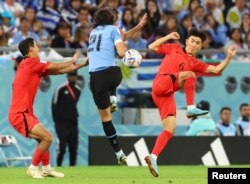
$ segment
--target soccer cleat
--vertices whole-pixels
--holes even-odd
[[[125,166],[127,166],[127,158],[125,154],[122,154],[118,159],[117,157],[118,163],[118,165]]]
[[[64,177],[64,174],[55,170],[54,168],[48,168],[50,169],[46,168],[42,168],[42,176],[45,177],[49,176],[52,177],[60,178]]]
[[[158,171],[158,169],[156,161],[151,155],[147,156],[146,156],[144,160],[145,160],[148,166],[150,172],[154,177],[158,177],[159,176]]]
[[[200,116],[202,116],[208,114],[208,111],[199,109],[200,108],[194,108],[190,110],[187,110],[187,116],[186,114],[187,118],[194,118]]]
[[[41,173],[38,169],[38,167],[34,168],[36,167],[32,168],[30,166],[27,170],[27,172],[26,172],[28,176],[29,176],[36,179],[43,179],[44,178]]]

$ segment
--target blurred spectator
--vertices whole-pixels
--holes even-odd
[[[133,15],[133,11],[131,9],[127,8],[125,9],[124,9],[121,20],[121,27],[125,32],[129,30],[135,26],[135,21]]]
[[[77,73],[78,72],[74,71],[67,74],[67,78],[68,82],[65,84],[58,87],[54,94],[52,101],[52,114],[55,125],[56,132],[59,140],[59,146],[57,158],[57,165],[60,166],[62,165],[64,155],[66,151],[67,145],[69,149],[69,166],[75,166],[77,161],[78,137],[79,137],[78,133],[78,116],[77,103],[79,99],[81,92],[81,88],[76,84],[77,78]]]
[[[90,31],[91,26],[90,17],[91,17],[89,13],[88,9],[84,8],[81,8],[79,11],[77,18],[77,20],[76,24],[73,24],[72,27],[72,33],[75,33],[76,29],[81,26],[83,26],[87,28],[89,33]]]
[[[14,24],[18,26],[19,24],[20,19],[24,14],[24,7],[20,4],[15,1],[17,0],[5,0],[2,4],[1,2],[0,8],[0,12],[7,11],[11,11],[15,18],[14,20]]]
[[[178,23],[178,19],[174,16],[169,16],[164,24],[160,25],[157,30],[158,33],[159,31],[162,35],[166,35],[172,33],[170,32],[175,32],[177,31]]]
[[[237,135],[246,136],[250,136],[250,105],[246,103],[242,103],[240,106],[239,111],[240,109],[240,116],[236,122]]]
[[[249,50],[250,48],[250,31],[248,31],[245,38],[245,42]]]
[[[208,115],[198,117],[193,119],[190,126],[188,131],[186,135],[191,136],[209,135],[218,135],[218,134],[214,120],[211,117],[210,113],[206,114]],[[203,101],[205,100],[201,101],[197,104],[197,108],[202,109],[200,110],[205,110],[209,111],[210,107],[210,105],[208,101]]]
[[[220,114],[220,120],[217,124],[217,128],[220,134],[220,135],[225,136],[235,136],[236,134],[236,130],[235,126],[231,123],[231,109],[228,107],[223,107],[222,109],[221,107]]]
[[[49,33],[43,28],[43,26],[42,22],[41,22],[37,20],[33,23],[33,29],[32,29],[38,36],[40,40],[40,43],[42,47],[46,47],[51,45],[51,37]]]
[[[42,7],[37,13],[37,19],[42,22],[45,29],[52,35],[54,33],[58,23],[60,22],[61,16],[58,10],[58,5],[55,0],[44,0],[43,3]]]
[[[81,7],[82,0],[71,0],[69,5],[64,8],[61,12],[61,14],[64,20],[68,23],[73,25],[74,24],[78,21],[77,20],[78,13]]]
[[[178,27],[178,32],[180,35],[180,40],[182,45],[185,45],[186,39],[188,35],[188,31],[192,26],[193,28],[192,17],[188,14],[184,16],[180,23]]]
[[[82,26],[81,26],[79,27],[78,27],[74,35],[73,43],[72,44],[72,48],[80,48],[85,51],[87,51],[88,43],[88,31],[86,27]]]
[[[4,30],[4,32],[8,34],[9,38],[11,38],[18,30],[14,23],[14,20],[12,24],[12,21],[11,23],[12,18],[15,19],[14,18],[13,14],[9,11],[4,11],[4,13],[3,11],[1,15],[2,17],[2,22]]]
[[[238,52],[239,51],[244,51],[248,50],[247,46],[243,41],[243,40],[240,28],[233,28],[230,32],[229,37],[229,41],[227,41],[227,42],[224,46],[224,50],[228,50],[228,49],[231,45],[235,45]],[[240,55],[242,56],[236,55],[235,55],[234,59],[239,59],[244,56]]]
[[[193,15],[193,23],[195,27],[199,30],[203,30],[205,26],[206,23],[205,23],[204,19],[205,15],[205,11],[204,7],[200,6],[199,6],[195,8]]]
[[[183,20],[184,16],[188,15],[192,17],[194,16],[194,12],[197,7],[200,6],[200,0],[190,0],[188,6],[188,7],[183,10],[179,12],[178,18],[179,20]]]
[[[224,18],[222,10],[219,8],[218,7],[216,3],[216,0],[206,0],[206,11],[207,15],[208,13],[212,15],[215,20],[220,24],[224,24]]]
[[[242,38],[245,39],[245,37],[248,31],[250,31],[250,13],[246,13],[244,14],[243,14],[241,26],[240,26],[242,34]]]
[[[0,47],[7,47],[8,43],[8,34],[4,32],[4,30],[3,25],[0,25]],[[2,54],[1,52],[0,54]]]
[[[14,34],[13,39],[13,43],[12,41],[11,45],[16,46],[23,40],[29,37],[33,38],[35,42],[36,42],[40,44],[40,40],[37,34],[32,31],[30,31],[31,29],[31,25],[30,21],[26,17],[22,17],[20,20],[19,32],[18,30],[18,32]]]
[[[248,13],[249,13],[249,9],[246,6],[246,2],[248,1],[244,0],[235,0],[235,5],[228,10],[226,17],[226,21],[228,24],[230,28],[230,29],[235,28],[239,28],[241,24],[242,20],[242,18],[243,14]]]
[[[57,29],[57,33],[53,39],[52,37],[52,41],[51,46],[53,48],[71,48],[72,40],[70,29],[70,25],[64,21],[61,21],[58,26]]]
[[[147,39],[155,33],[159,24],[161,16],[159,10],[158,5],[157,7],[157,2],[154,0],[148,0],[146,4],[146,11],[148,20],[147,21],[146,25],[144,26],[145,28],[146,34],[143,34],[143,38],[146,39]]]
[[[207,14],[205,17],[206,24],[204,28],[204,30],[206,30],[211,34],[213,43],[214,43],[213,47],[216,48],[223,47],[227,40],[227,27],[222,24],[221,24],[216,20],[215,19],[212,14]]]
[[[25,15],[24,15],[26,18],[30,20],[31,25],[33,28],[33,24],[36,20],[36,9],[33,7],[27,7],[25,13]]]

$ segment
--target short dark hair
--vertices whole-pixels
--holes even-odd
[[[34,47],[34,39],[30,37],[27,38],[23,40],[19,43],[18,48],[21,53],[24,57],[28,55],[30,47]]]
[[[250,106],[248,103],[242,103],[240,106],[239,110],[241,111],[243,107],[247,107]]]
[[[201,31],[199,31],[199,30],[195,28],[191,28],[188,32],[188,37],[186,38],[188,38],[192,36],[198,37],[201,38],[202,42],[202,43],[206,40],[206,36],[205,32]]]
[[[95,23],[94,24],[94,28],[100,25],[113,25],[115,21],[115,14],[114,10],[113,10],[109,8],[102,8],[104,9],[97,10],[97,11],[94,15],[94,19]]]
[[[220,115],[221,113],[222,115],[223,111],[227,110],[231,112],[231,108],[227,107],[222,107],[220,111]]]

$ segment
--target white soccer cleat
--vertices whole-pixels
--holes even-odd
[[[38,167],[34,168],[29,167],[27,170],[26,174],[27,172],[27,176],[28,175],[33,178],[38,179],[43,179],[44,178],[41,173],[38,169]]]
[[[50,169],[46,168],[43,167],[42,170],[42,176],[45,177],[49,176],[52,177],[60,178],[64,177],[64,174],[55,170],[54,168],[48,168]]]

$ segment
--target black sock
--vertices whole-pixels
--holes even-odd
[[[117,139],[116,132],[116,131],[112,123],[112,121],[107,121],[109,122],[102,122],[104,131],[106,135],[106,136],[110,142],[112,147],[114,148],[115,152],[117,152],[121,150]]]

